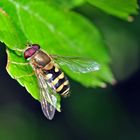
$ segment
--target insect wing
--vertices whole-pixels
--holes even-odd
[[[56,94],[52,92],[54,92],[50,87],[43,76],[44,75],[39,74],[38,76],[38,80],[40,87],[40,99],[42,110],[45,116],[50,120],[52,120],[54,116],[55,112],[56,105],[57,101],[57,98],[52,94]]]
[[[75,72],[82,73],[86,73],[99,70],[100,69],[100,65],[98,63],[93,60],[85,58],[79,57],[74,57],[64,56],[60,56],[52,55],[52,57],[58,64],[62,66],[65,65],[71,70]]]

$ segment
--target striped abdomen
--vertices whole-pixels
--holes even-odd
[[[61,70],[51,61],[48,65],[44,67],[43,71],[46,76],[46,77],[48,81],[52,86],[53,89],[58,93],[63,96],[67,96],[69,92],[70,86],[69,87],[69,82],[67,78]]]

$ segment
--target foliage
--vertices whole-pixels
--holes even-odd
[[[125,19],[129,21],[133,20],[133,18],[129,15],[132,14],[130,15],[134,14],[137,14],[137,7],[138,9],[137,1],[135,0],[119,0],[115,1],[105,0],[96,1],[92,0],[89,0],[90,3],[104,11],[112,15],[119,17],[123,19]]]
[[[66,72],[68,76],[86,86],[95,87],[97,86],[104,87],[106,86],[106,82],[113,84],[114,82],[114,78],[109,65],[111,60],[103,38],[97,27],[86,18],[74,10],[74,8],[88,2],[89,3],[103,10],[108,13],[124,19],[129,19],[129,14],[136,14],[137,4],[135,0],[126,0],[128,1],[122,0],[116,1],[115,3],[110,0],[97,1],[85,0],[75,0],[65,1],[55,0],[50,1],[38,0],[35,1],[31,0],[0,0],[0,41],[6,44],[8,54],[8,58],[9,62],[7,68],[8,73],[14,78],[23,86],[27,89],[27,90],[35,99],[39,100],[39,91],[37,81],[35,76],[24,76],[32,73],[31,67],[27,65],[27,66],[12,64],[12,60],[13,61],[25,63],[26,62],[23,57],[23,54],[15,50],[18,49],[25,49],[24,45],[28,42],[40,44],[43,50],[51,54],[56,54],[68,56],[75,56],[88,57],[93,59],[101,65],[101,69],[99,71],[86,74],[78,74],[70,71],[65,67],[61,68]]]

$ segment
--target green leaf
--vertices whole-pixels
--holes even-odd
[[[46,0],[46,3],[50,4],[51,6],[59,8],[65,11],[69,10],[70,9],[75,8],[75,7],[80,5],[84,2],[86,1],[84,0],[53,0],[49,1],[51,0]]]
[[[24,47],[21,43],[22,41],[26,41],[26,39],[24,35],[17,26],[13,23],[11,19],[7,14],[8,13],[3,13],[6,11],[2,11],[2,8],[0,11],[0,20],[1,18],[0,23],[0,41],[4,43],[6,43],[6,44],[10,49],[14,49],[20,47],[18,48],[22,48]],[[20,31],[20,35],[19,33]]]
[[[20,36],[19,38],[18,28],[16,25],[16,29],[13,25],[10,18],[6,15],[4,13],[0,12],[0,19],[1,17],[0,26],[0,38],[1,42],[3,42],[7,45],[9,49],[7,49],[8,61],[7,66],[6,68],[9,74],[12,78],[17,80],[20,84],[20,85],[24,86],[29,93],[31,93],[31,94],[35,99],[40,100],[39,89],[39,88],[36,76],[32,74],[33,72],[32,68],[28,65],[22,65],[19,63],[25,64],[23,63],[28,63],[22,58],[24,57],[20,54],[21,55],[17,55],[15,51],[11,51],[19,47],[21,50],[24,45],[22,45],[22,41],[25,40],[26,40],[21,31]],[[57,95],[56,94],[57,100],[56,108],[60,113],[60,97]],[[13,64],[13,62],[17,62],[17,64]],[[32,75],[34,76],[31,76]]]
[[[115,77],[118,81],[127,79],[137,71],[139,67],[139,27],[139,15],[137,18],[134,23],[130,23],[123,21],[119,20],[113,17],[107,15],[99,10],[92,7],[88,5],[89,6],[85,8],[88,10],[83,9],[79,9],[83,12],[85,11],[87,12],[82,14],[92,13],[93,12],[97,14],[95,15],[90,15],[90,19],[95,21],[95,23],[101,31],[104,36],[105,43],[106,43],[109,50],[110,50],[110,54],[112,59],[111,64]]]
[[[33,71],[31,67],[27,65],[23,65],[27,63],[24,59],[21,59],[23,58],[17,55],[17,54],[10,50],[7,50],[8,59],[7,70],[11,77],[17,80],[21,85],[26,87],[26,88],[29,93],[32,92],[32,95],[34,98],[39,100],[40,96],[39,98],[39,89],[36,77],[35,78],[35,74],[34,76],[33,74]],[[35,90],[34,91],[34,92],[31,91]],[[31,76],[29,75],[33,75]],[[35,86],[32,86],[33,85]]]
[[[6,12],[8,16],[1,14],[0,27],[0,40],[5,43],[9,49],[9,60],[12,61],[25,62],[25,61],[21,53],[20,54],[14,49],[23,49],[28,40],[29,42],[34,43],[40,44],[42,49],[50,54],[55,54],[69,56],[75,56],[88,57],[93,59],[101,65],[101,69],[99,71],[85,74],[81,74],[77,75],[77,74],[71,71],[66,67],[63,67],[64,71],[73,79],[79,82],[84,85],[93,87],[98,86],[103,87],[106,85],[105,82],[113,83],[114,79],[111,71],[109,67],[110,59],[107,51],[100,33],[97,28],[86,19],[80,15],[74,12],[69,11],[67,14],[54,8],[49,5],[45,5],[44,1],[38,1],[26,0],[22,1],[18,0],[0,0],[0,7]],[[33,97],[37,99],[39,98],[39,94],[38,90],[32,90],[38,88],[37,80],[35,80],[35,76],[30,77],[25,76],[24,78],[17,79],[20,84],[26,87],[26,89],[30,92]],[[26,66],[16,65],[16,66],[11,63],[8,67],[8,71],[12,77],[19,77],[20,75],[24,75],[31,72],[32,70],[30,66]],[[33,83],[31,88],[30,83]],[[4,26],[7,25],[7,27]]]
[[[106,43],[110,51],[110,53],[112,57],[112,68],[117,79],[118,80],[124,80],[128,78],[136,72],[139,68],[139,44],[136,33],[134,33],[133,27],[135,27],[137,26],[126,22],[124,22],[124,23],[114,19],[115,18],[108,17],[104,15],[100,15],[98,19],[96,17],[96,22],[100,28],[103,33],[104,34]],[[137,30],[139,26],[138,24],[137,28]],[[104,24],[103,22],[104,20]]]
[[[134,19],[129,15],[137,14],[138,12],[137,13],[138,7],[137,0],[115,0],[117,1],[113,0],[88,0],[88,2],[94,6],[95,6],[100,9],[111,15],[113,15],[119,17],[123,19],[125,19],[129,21],[131,21]]]

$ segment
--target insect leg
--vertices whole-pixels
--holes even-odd
[[[12,49],[12,50],[23,53],[25,50],[17,48],[16,48]]]

